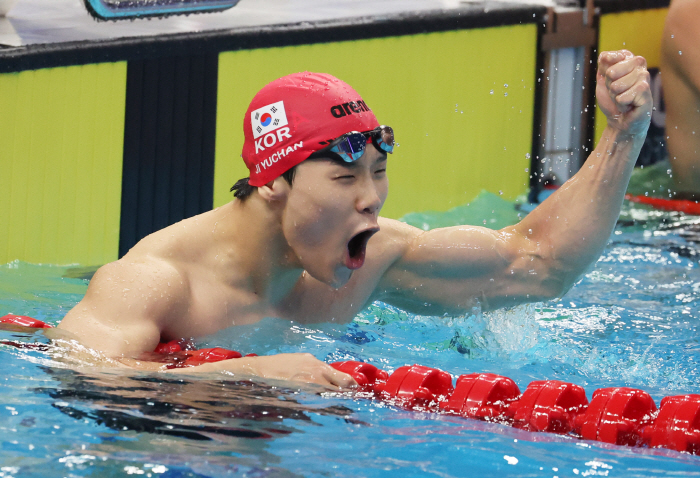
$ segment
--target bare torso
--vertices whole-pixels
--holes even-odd
[[[266,317],[277,317],[304,323],[336,321],[341,322],[349,321],[368,303],[387,264],[387,259],[400,253],[400,249],[391,250],[391,241],[384,240],[395,228],[394,222],[381,218],[382,229],[368,244],[366,266],[355,272],[347,285],[337,290],[316,280],[303,271],[290,271],[280,291],[267,301],[246,274],[242,274],[241,262],[245,262],[246,251],[231,250],[216,239],[216,230],[223,221],[231,204],[183,221],[153,234],[138,244],[124,259],[133,261],[142,255],[156,256],[175,267],[188,285],[188,308],[163,328],[162,340],[208,335],[231,326],[255,323]],[[196,249],[183,249],[182,244],[192,244]],[[188,230],[196,230],[193,236]]]
[[[293,268],[281,272],[259,271],[259,277],[274,273],[279,279],[272,285],[256,280],[256,271],[249,271],[266,251],[245,244],[247,232],[236,218],[237,201],[182,221],[150,235],[142,240],[119,261],[106,265],[96,273],[85,300],[65,317],[60,326],[78,334],[80,341],[89,346],[114,354],[153,350],[157,342],[210,335],[232,326],[251,324],[270,316],[304,323],[349,321],[370,301],[385,270],[405,249],[407,236],[416,235],[416,229],[393,220],[379,218],[381,230],[368,242],[365,265],[353,274],[346,286],[336,289],[313,278],[303,270]],[[129,347],[106,347],[104,341],[104,324],[119,333],[132,325],[137,328],[129,333]],[[103,313],[93,331],[83,326],[90,315],[90,307],[96,307]],[[113,319],[103,317],[106,310]]]

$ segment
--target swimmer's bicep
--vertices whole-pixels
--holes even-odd
[[[534,281],[524,280],[525,268],[532,266],[527,258],[532,256],[532,245],[513,229],[495,231],[484,228],[469,226],[459,226],[428,231],[416,237],[403,255],[386,271],[377,289],[377,298],[413,311],[417,306],[424,312],[446,312],[468,308],[478,302],[482,304],[499,304],[508,297],[512,300],[537,292],[531,289]],[[425,310],[432,307],[437,310]]]
[[[422,278],[461,279],[478,277],[493,274],[505,268],[513,261],[521,247],[519,243],[512,239],[513,235],[474,226],[456,226],[425,231],[413,237],[403,253],[389,269],[387,277],[402,273],[415,275]]]

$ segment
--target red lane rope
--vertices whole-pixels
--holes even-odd
[[[677,211],[692,215],[700,215],[700,203],[694,201],[688,200],[666,199],[662,198],[637,195],[626,194],[625,197],[629,201],[642,204],[649,205],[657,209],[668,211]]]
[[[533,381],[522,394],[512,379],[491,373],[476,373],[460,375],[454,385],[451,374],[440,370],[419,365],[399,367],[392,375],[370,364],[354,361],[345,361],[330,364],[336,369],[352,376],[359,385],[359,390],[378,400],[383,400],[404,408],[422,411],[430,411],[507,424],[523,430],[573,435],[580,438],[619,445],[661,447],[692,454],[700,454],[700,394],[664,397],[658,407],[646,391],[625,387],[614,387],[595,390],[590,403],[582,386],[555,380]],[[153,354],[172,359],[169,368],[186,367],[240,357],[240,353],[222,348],[194,349],[188,341],[173,341],[159,344]],[[39,328],[52,327],[42,321],[25,316],[7,315],[0,318],[0,323]]]

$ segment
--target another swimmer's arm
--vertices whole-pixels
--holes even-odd
[[[670,9],[667,17],[662,44],[662,68],[671,67],[687,86],[693,90],[696,97],[700,97],[700,48],[697,47],[700,43],[700,2],[693,0],[680,1],[676,0]]]

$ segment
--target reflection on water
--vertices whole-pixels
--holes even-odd
[[[229,438],[268,439],[291,433],[295,430],[282,424],[283,420],[309,421],[308,413],[324,414],[346,418],[352,413],[351,409],[335,406],[317,408],[304,406],[293,398],[301,392],[251,381],[170,379],[162,376],[130,376],[105,372],[92,374],[65,369],[45,369],[59,385],[54,388],[38,387],[33,391],[48,395],[55,400],[52,405],[63,413],[77,419],[87,418],[114,430],[144,432],[200,440],[230,442]]]

